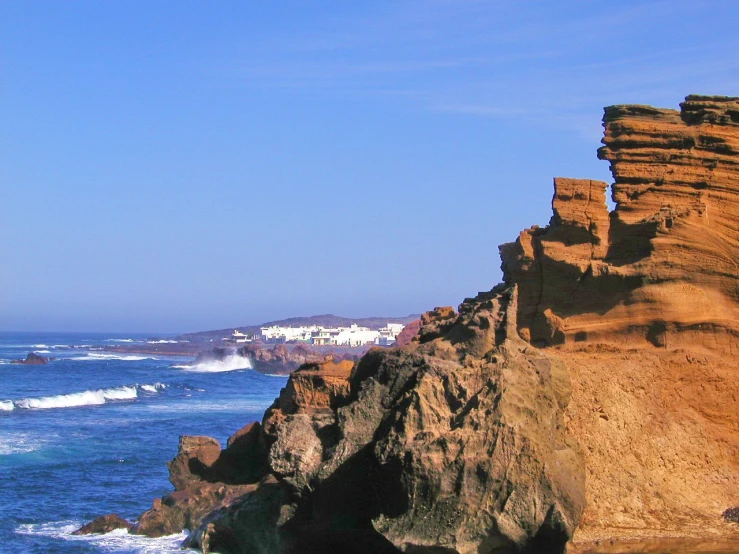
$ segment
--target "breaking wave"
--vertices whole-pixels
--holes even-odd
[[[171,366],[174,368],[182,369],[187,371],[209,373],[225,372],[246,369],[252,369],[251,361],[247,358],[235,354],[227,357],[222,360],[216,360],[203,362],[196,364],[185,364]]]
[[[183,342],[188,342],[190,341],[186,341],[170,340],[161,339],[159,340],[153,340],[145,341],[149,344],[177,344]]]
[[[75,393],[35,398],[30,398],[13,401],[6,400],[0,402],[1,409],[8,411],[15,409],[50,409],[100,405],[105,404],[109,401],[121,401],[132,400],[138,397],[139,392],[156,393],[165,388],[165,384],[159,383],[150,385],[146,384],[142,385],[123,386],[114,388],[90,390]]]
[[[69,360],[82,361],[97,360],[95,361],[106,360],[139,361],[149,359],[158,359],[152,356],[134,355],[119,354],[105,353],[91,352],[83,356],[65,358]]]
[[[15,534],[42,536],[59,540],[81,542],[88,543],[106,552],[117,553],[123,553],[136,552],[140,554],[170,554],[181,553],[181,543],[187,538],[187,534],[183,532],[179,534],[166,536],[158,538],[151,538],[140,535],[132,535],[122,528],[106,534],[97,534],[76,536],[71,533],[81,526],[83,522],[67,520],[63,521],[37,524],[21,524],[15,530]]]

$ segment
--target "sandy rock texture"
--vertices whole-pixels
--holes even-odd
[[[528,341],[560,356],[569,365],[574,395],[567,411],[567,426],[586,456],[588,503],[576,540],[645,536],[731,536],[739,530],[719,516],[739,499],[739,387],[737,381],[739,342],[739,99],[723,97],[688,96],[679,111],[640,106],[612,106],[604,111],[605,136],[598,156],[612,164],[615,210],[609,213],[605,203],[606,183],[580,179],[554,179],[553,216],[548,227],[524,230],[516,242],[501,246],[505,281],[519,286],[518,332]]]
[[[739,260],[739,103],[736,98],[688,96],[680,111],[639,106],[606,107],[604,119],[605,135],[599,157],[610,162],[614,178],[612,196],[617,208],[609,214],[605,201],[606,183],[588,180],[554,179],[553,216],[548,227],[527,229],[516,242],[501,246],[505,282],[518,284],[520,297],[519,332],[534,344],[544,346],[575,342],[603,342],[665,346],[699,345],[733,356],[739,355],[739,290],[736,285]]]

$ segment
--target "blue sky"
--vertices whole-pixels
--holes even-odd
[[[350,316],[401,315],[450,304],[495,285],[500,278],[497,244],[514,240],[522,228],[548,223],[554,175],[611,180],[607,164],[596,159],[603,105],[637,103],[674,107],[689,93],[739,95],[739,6],[736,2],[450,1],[296,2],[120,1],[20,2],[0,0],[0,328],[4,330],[190,331],[240,325],[291,316],[327,313]]]

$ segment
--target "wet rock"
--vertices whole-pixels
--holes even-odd
[[[101,516],[95,519],[89,523],[81,527],[72,533],[74,535],[105,534],[117,529],[123,529],[130,530],[133,526],[132,524],[116,514],[112,513],[107,515]]]

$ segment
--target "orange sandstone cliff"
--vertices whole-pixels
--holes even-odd
[[[519,286],[518,333],[527,340],[566,359],[573,383],[573,399],[567,410],[567,426],[585,452],[587,504],[578,539],[658,535],[697,536],[737,532],[718,517],[724,509],[739,503],[739,228],[739,98],[688,96],[679,111],[641,106],[614,106],[605,109],[603,146],[597,155],[611,164],[615,210],[609,213],[605,203],[606,182],[556,178],[551,225],[523,231],[516,242],[501,246],[505,282]]]
[[[134,532],[157,535],[190,529],[187,545],[205,552],[295,553],[318,552],[465,554],[563,553],[569,544],[576,550],[595,540],[656,536],[722,538],[739,535],[739,527],[722,519],[721,514],[739,501],[739,98],[688,96],[679,111],[640,106],[613,106],[604,110],[605,137],[598,156],[612,164],[614,211],[606,207],[607,183],[581,179],[554,179],[553,216],[548,227],[533,227],[500,248],[505,282],[464,302],[456,310],[440,307],[423,315],[417,333],[398,348],[372,350],[357,363],[327,361],[300,367],[262,420],[235,434],[225,450],[208,437],[184,437],[169,470],[176,491],[160,499],[138,522]]]
[[[609,214],[605,201],[607,183],[589,180],[555,179],[554,214],[548,227],[524,230],[516,242],[501,246],[505,282],[519,284],[519,334],[538,346],[578,342],[608,342],[621,345],[702,346],[725,355],[739,356],[739,174],[739,101],[733,98],[688,96],[680,111],[638,106],[606,107],[604,119],[605,135],[599,157],[610,162],[614,180],[612,195],[617,208]]]

